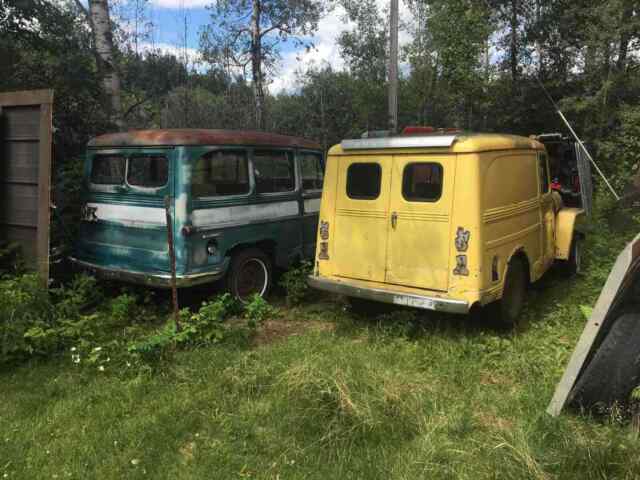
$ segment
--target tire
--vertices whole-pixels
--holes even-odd
[[[512,328],[517,326],[524,304],[528,281],[526,274],[526,268],[522,259],[517,257],[511,259],[508,265],[506,276],[501,299],[497,303],[495,307],[499,322],[503,327]]]
[[[233,297],[244,303],[248,302],[252,296],[256,293],[264,298],[269,292],[273,284],[273,271],[271,259],[263,252],[256,248],[252,248],[241,251],[233,256],[227,277],[227,290],[231,293]]]
[[[609,407],[615,403],[626,404],[634,388],[640,384],[640,313],[629,313],[621,316],[615,321],[606,337],[599,348],[578,379],[571,393],[571,404],[575,406],[589,409],[599,406]]]
[[[574,276],[581,273],[582,253],[582,241],[580,237],[574,234],[570,248],[570,254],[569,259],[564,262],[563,266],[564,271],[567,276]]]

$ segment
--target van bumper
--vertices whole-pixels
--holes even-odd
[[[80,260],[73,257],[68,258],[75,267],[99,278],[149,286],[156,288],[171,288],[171,274],[164,272],[143,272],[107,267]],[[176,286],[179,288],[188,287],[211,282],[221,279],[224,275],[224,270],[215,270],[210,272],[183,275],[181,274],[176,275]]]
[[[441,298],[437,297],[411,294],[390,290],[386,290],[364,287],[344,281],[331,280],[314,276],[308,276],[308,285],[313,288],[347,296],[410,307],[443,312],[464,314],[469,312],[469,305],[467,301]]]

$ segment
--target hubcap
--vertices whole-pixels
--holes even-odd
[[[262,297],[266,291],[268,283],[268,271],[264,262],[258,258],[249,258],[239,268],[236,278],[236,291],[238,296],[241,301],[248,301],[252,295],[257,294]]]

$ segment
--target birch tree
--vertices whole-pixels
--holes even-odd
[[[93,49],[106,98],[111,120],[119,129],[123,129],[123,123],[121,99],[120,76],[114,59],[114,46],[108,0],[88,0],[88,11],[79,0],[75,0],[77,6],[84,13],[88,20],[91,28],[93,41]]]

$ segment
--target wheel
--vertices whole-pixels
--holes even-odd
[[[610,406],[615,402],[624,403],[628,402],[630,395],[635,387],[640,384],[640,314],[634,313],[629,313],[621,316],[616,320],[599,348],[578,379],[571,393],[571,403],[577,407],[591,408],[599,405]]]
[[[248,302],[253,295],[257,294],[263,297],[267,295],[273,283],[273,277],[271,260],[265,253],[258,249],[252,248],[240,252],[233,256],[227,278],[227,288],[232,295],[239,300],[244,303]]]
[[[573,276],[577,274],[581,273],[582,249],[582,241],[580,237],[574,234],[570,248],[570,252],[569,259],[564,262],[563,266],[565,272],[567,276]]]
[[[523,308],[528,280],[526,276],[526,269],[524,263],[521,259],[516,257],[511,259],[507,267],[507,271],[503,289],[502,297],[497,303],[495,308],[501,325],[511,328],[517,326],[519,318]]]

